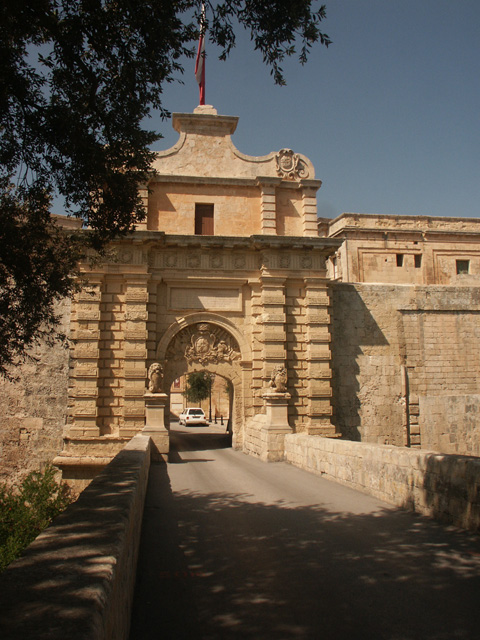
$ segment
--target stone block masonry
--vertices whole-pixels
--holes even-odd
[[[23,366],[11,369],[12,375],[17,378],[14,382],[0,378],[0,481],[18,485],[28,473],[37,470],[51,461],[62,447],[63,432],[67,416],[69,367],[70,351],[58,342],[52,346],[42,343],[29,353],[33,358],[26,361]],[[65,300],[58,304],[57,309],[61,317],[60,331],[68,335],[71,305],[69,300]]]
[[[287,434],[285,438],[285,460],[298,467],[376,497],[396,506],[410,509],[422,514],[474,531],[480,531],[480,459],[470,457],[438,454],[433,452],[416,450],[400,447],[386,446],[310,436],[303,434]]]
[[[480,413],[480,308],[479,287],[428,286],[336,283],[331,286],[332,313],[332,379],[334,423],[344,438],[390,445],[417,447],[452,454],[480,456],[480,428],[477,417]]]
[[[150,464],[150,438],[137,434],[67,510],[29,546],[24,555],[12,564],[0,578],[0,637],[4,640],[31,638],[38,640],[122,640],[128,638],[143,511]]]

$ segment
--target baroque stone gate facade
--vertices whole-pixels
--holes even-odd
[[[74,344],[70,382],[70,416],[62,453],[54,460],[71,479],[89,477],[145,425],[145,398],[147,369],[157,361],[164,369],[163,391],[168,395],[173,380],[194,370],[206,370],[230,381],[233,387],[233,446],[270,460],[283,456],[282,437],[288,430],[332,436],[331,409],[330,325],[327,260],[340,247],[340,240],[317,237],[316,192],[321,183],[315,179],[313,167],[308,159],[287,149],[258,158],[242,155],[230,141],[238,119],[217,115],[212,107],[204,107],[191,114],[174,114],[173,123],[180,135],[178,144],[158,156],[155,175],[143,192],[149,216],[133,235],[114,246],[116,258],[93,271],[84,268],[91,287],[78,295],[72,310],[71,327]],[[287,380],[282,399],[272,398],[272,372],[280,367],[286,370]],[[271,415],[271,420],[255,418],[259,415]],[[285,414],[279,424],[279,410]]]
[[[266,459],[277,459],[283,455],[283,439],[289,431],[330,436],[365,442],[432,449],[440,452],[479,456],[480,378],[480,219],[413,216],[386,216],[346,213],[333,220],[316,218],[316,191],[321,185],[308,158],[287,149],[261,157],[245,156],[230,141],[238,120],[204,107],[191,114],[175,114],[172,122],[180,136],[176,146],[157,155],[156,172],[142,192],[149,215],[134,234],[112,247],[117,256],[94,271],[84,266],[90,285],[71,303],[64,300],[62,330],[73,338],[70,354],[60,346],[38,348],[38,362],[29,361],[19,371],[19,383],[0,380],[0,476],[14,480],[54,458],[66,477],[80,488],[134,435],[146,427],[147,372],[154,362],[163,366],[166,411],[161,423],[168,425],[168,400],[172,381],[192,371],[207,370],[231,382],[233,446]],[[279,389],[272,377],[287,375]]]

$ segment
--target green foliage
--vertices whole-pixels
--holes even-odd
[[[146,214],[138,189],[151,178],[153,155],[150,147],[160,136],[144,127],[153,108],[165,119],[169,114],[162,104],[162,85],[179,79],[183,71],[182,60],[193,58],[199,35],[201,0],[50,0],[3,0],[0,4],[0,194],[0,318],[0,374],[6,374],[5,366],[23,359],[27,350],[45,330],[52,336],[57,323],[53,301],[74,292],[73,265],[90,248],[102,252],[109,241],[134,230],[136,222],[143,220]],[[325,7],[314,0],[226,0],[222,2],[206,2],[207,14],[205,25],[210,43],[220,46],[220,59],[225,59],[235,43],[234,29],[246,28],[278,84],[285,84],[281,61],[297,52],[302,65],[314,42],[331,43],[318,27],[325,16]],[[91,231],[83,234],[58,234],[50,218],[51,201],[58,195],[66,201],[66,212],[80,218]]]
[[[0,571],[4,570],[50,523],[54,518],[66,508],[71,501],[70,493],[67,486],[58,483],[55,479],[56,472],[52,466],[47,466],[43,472],[32,472],[24,480],[18,493],[14,493],[4,485],[0,485]]]
[[[7,365],[13,362],[17,355],[40,340],[50,342],[60,337],[56,329],[58,321],[54,302],[68,296],[76,287],[76,264],[82,253],[79,245],[73,236],[66,236],[53,222],[49,212],[49,201],[44,192],[31,189],[20,202],[11,188],[1,189],[2,184],[0,179],[0,366],[0,373],[8,377]]]
[[[204,371],[194,372],[187,376],[186,385],[184,393],[187,400],[194,403],[198,403],[208,398],[212,387],[212,378],[208,372]]]

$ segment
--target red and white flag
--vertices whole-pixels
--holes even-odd
[[[196,60],[195,67],[195,77],[199,86],[200,101],[199,105],[205,105],[205,35],[204,30],[205,10],[203,6],[202,13],[202,18],[201,29]]]

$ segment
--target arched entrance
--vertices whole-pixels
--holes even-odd
[[[157,347],[157,360],[163,364],[164,374],[164,388],[168,394],[174,380],[196,371],[205,371],[225,379],[231,384],[233,401],[231,413],[232,445],[236,448],[242,448],[244,439],[244,429],[249,407],[252,407],[251,368],[250,351],[240,331],[232,322],[214,314],[206,313],[198,313],[180,319],[168,328]],[[167,405],[167,416],[170,409]]]
[[[233,387],[229,379],[212,373],[205,369],[198,374],[198,379],[191,375],[187,375],[175,379],[169,390],[170,400],[170,422],[179,420],[181,413],[189,407],[198,407],[202,409],[209,422],[219,422],[223,425],[228,422],[228,418],[232,415],[233,399]]]

